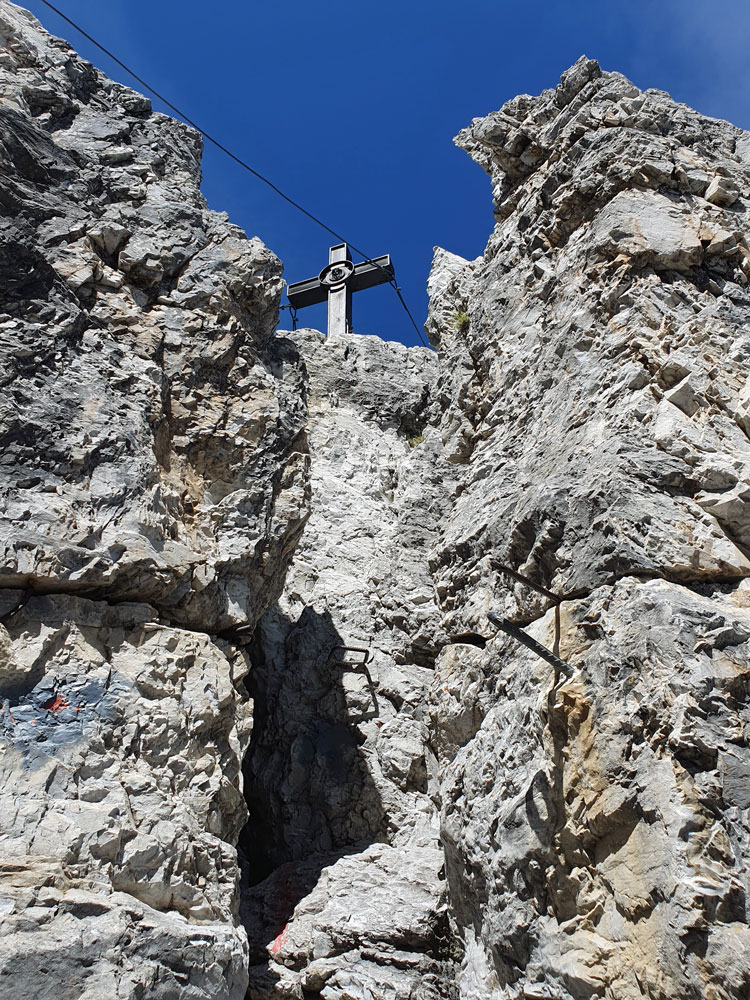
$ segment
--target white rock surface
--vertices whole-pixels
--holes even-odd
[[[295,997],[325,984],[323,996],[444,997],[452,976],[448,952],[445,885],[426,739],[424,703],[443,634],[426,556],[448,501],[450,480],[435,430],[426,427],[436,363],[430,352],[362,336],[327,342],[321,333],[305,330],[290,335],[301,352],[309,382],[307,438],[311,461],[312,511],[292,560],[282,598],[261,620],[251,683],[257,709],[253,740],[244,770],[251,817],[241,842],[248,859],[243,914],[251,944],[251,999],[271,998],[282,988]],[[363,652],[345,652],[340,646],[358,646]]]
[[[457,140],[492,176],[497,224],[483,258],[470,263],[436,252],[428,328],[441,353],[442,435],[459,475],[456,498],[430,557],[448,628],[493,632],[485,613],[507,614],[574,668],[570,680],[499,632],[484,648],[448,646],[438,660],[432,693],[431,742],[440,760],[443,841],[452,910],[464,948],[458,989],[466,998],[737,998],[750,992],[747,897],[750,875],[748,668],[750,664],[748,493],[750,446],[747,418],[750,299],[747,136],[727,123],[708,120],[657,91],[640,92],[624,78],[582,58],[554,91],[518,99],[462,132]],[[563,597],[558,626],[549,600],[504,571],[507,566]]]
[[[1,784],[0,973],[3,997],[43,996],[104,997],[242,996],[246,979],[246,941],[235,923],[237,874],[235,844],[246,813],[237,779],[252,724],[248,702],[237,689],[248,667],[244,656],[200,633],[152,624],[153,608],[135,604],[110,605],[69,596],[35,597],[5,620],[6,654],[31,690],[18,697],[3,683]]]
[[[4,444],[0,461],[0,584],[92,593],[104,587],[110,598],[148,600],[176,622],[218,629],[256,619],[266,606],[266,594],[282,584],[284,557],[305,515],[304,474],[294,442],[304,419],[296,357],[272,337],[282,285],[280,263],[263,245],[208,209],[200,193],[200,137],[181,123],[151,112],[148,100],[106,79],[62,42],[49,37],[29,14],[3,0],[0,10],[4,57],[0,66],[0,97],[3,225],[0,234],[0,278],[3,283],[0,417]]]
[[[315,330],[273,335],[282,283],[277,258],[202,202],[198,136],[93,69],[19,8],[0,0],[0,427],[0,996],[84,1000],[475,1000],[737,1000],[750,994],[750,753],[750,380],[749,136],[582,60],[540,97],[520,96],[458,137],[492,179],[497,224],[482,258],[469,262],[438,248],[430,280],[429,332],[439,354],[356,335],[328,342]],[[491,626],[486,613],[505,615],[570,664],[569,678]],[[560,595],[560,607],[520,580],[516,573]]]
[[[238,920],[236,841],[247,814],[239,776],[251,729],[251,704],[242,680],[249,666],[233,628],[254,623],[281,589],[290,552],[307,515],[307,464],[297,442],[306,416],[297,351],[273,334],[282,284],[280,263],[264,246],[206,207],[199,190],[201,142],[192,129],[151,111],[148,100],[108,80],[19,8],[0,0],[0,433],[0,745],[0,996],[9,997],[241,999],[247,985],[247,940]]]

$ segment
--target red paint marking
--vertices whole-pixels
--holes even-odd
[[[69,707],[67,700],[60,694],[56,695],[43,705],[44,709],[58,714],[63,709]]]
[[[287,922],[280,934],[276,937],[271,946],[271,950],[273,954],[277,954],[286,942],[289,924]]]

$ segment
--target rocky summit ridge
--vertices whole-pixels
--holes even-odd
[[[480,1000],[739,1000],[750,995],[750,707],[750,136],[581,59],[552,91],[517,98],[466,128],[456,140],[491,176],[496,224],[482,257],[470,262],[436,249],[427,329],[436,352],[354,335],[328,340],[315,330],[277,331],[282,265],[264,245],[207,208],[200,193],[200,137],[94,69],[19,7],[0,1],[0,995],[75,1000]],[[514,623],[566,662],[563,672],[493,627],[488,612]]]

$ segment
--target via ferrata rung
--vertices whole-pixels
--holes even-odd
[[[504,632],[545,660],[557,669],[568,676],[572,675],[573,669],[570,665],[526,633],[522,628],[507,619],[488,611],[487,618],[497,629]]]
[[[371,660],[371,653],[369,649],[361,647],[338,644],[332,647],[329,653],[328,660],[328,665],[337,666],[363,667]],[[338,651],[345,653],[350,653],[359,654],[359,658],[355,659],[342,658],[334,658],[334,654]]]

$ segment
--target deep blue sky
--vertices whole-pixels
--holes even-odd
[[[750,129],[750,4],[745,0],[542,0],[522,3],[499,0],[344,0],[321,2],[295,0],[55,0],[57,5],[195,120],[370,256],[390,252],[405,296],[419,324],[426,318],[425,285],[434,244],[471,258],[481,254],[492,226],[490,186],[483,172],[451,144],[452,137],[473,118],[497,109],[510,97],[555,86],[561,73],[583,53],[599,60],[603,68],[623,72],[642,88],[657,87],[706,113]],[[204,192],[210,205],[262,239],[282,258],[289,282],[314,275],[326,262],[330,237],[208,144],[204,158]],[[385,287],[359,293],[354,300],[354,330],[412,343],[417,340],[392,290]],[[82,55],[116,79],[132,84],[124,73],[37,0],[25,3],[51,32],[68,39]],[[323,306],[300,313],[303,324],[326,328]]]

